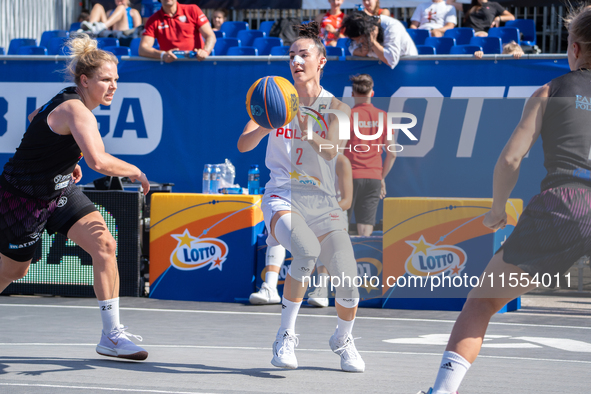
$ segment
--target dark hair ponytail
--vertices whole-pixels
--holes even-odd
[[[298,34],[298,38],[293,43],[301,39],[309,39],[313,40],[316,47],[320,55],[326,57],[326,49],[319,36],[320,32],[320,25],[314,21],[307,24],[302,24],[296,27],[299,29]]]

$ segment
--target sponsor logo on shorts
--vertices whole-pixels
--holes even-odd
[[[467,253],[462,249],[453,245],[447,245],[429,244],[425,239],[423,235],[416,241],[406,241],[406,243],[413,247],[413,252],[407,259],[405,265],[406,272],[410,275],[419,276],[432,276],[441,274],[447,272],[447,275],[452,276],[459,275],[465,267],[467,260]]]
[[[340,220],[340,214],[335,212],[330,213],[329,215],[331,219],[331,221],[336,221]]]
[[[70,180],[59,183],[55,185],[55,190],[59,190],[65,188],[69,185],[69,181]]]
[[[222,264],[226,261],[229,250],[228,245],[222,240],[215,238],[201,238],[192,236],[186,228],[182,234],[171,234],[171,236],[179,242],[173,251],[170,258],[171,264],[178,269],[183,270],[194,270],[209,267],[209,271],[215,268],[222,270]]]
[[[68,200],[67,197],[64,196],[60,198],[58,202],[57,207],[62,207],[66,205]]]
[[[21,249],[26,248],[35,244],[40,238],[38,236],[38,238],[32,241],[27,242],[22,244],[14,245],[16,244],[9,244],[9,249],[13,250],[17,249]]]
[[[271,195],[270,198],[280,198],[281,200],[281,197],[277,195]]]
[[[308,273],[312,270],[310,268],[306,267],[300,267],[300,270],[303,272]]]

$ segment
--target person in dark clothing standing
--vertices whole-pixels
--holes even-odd
[[[97,41],[83,33],[67,42],[73,56],[67,70],[74,80],[75,86],[65,88],[47,103],[29,115],[30,124],[15,154],[6,164],[0,178],[0,293],[12,282],[26,275],[44,230],[53,233],[58,232],[65,235],[91,255],[93,263],[94,289],[98,299],[103,325],[102,336],[96,350],[101,355],[138,360],[146,359],[149,353],[129,340],[127,336],[140,337],[129,333],[119,321],[119,278],[116,257],[117,245],[103,218],[91,201],[75,185],[82,177],[79,161],[83,156],[91,169],[106,175],[127,177],[141,182],[144,193],[148,193],[150,186],[145,174],[136,167],[106,153],[96,120],[91,111],[100,105],[110,105],[117,87],[117,58],[110,53],[97,49]]]
[[[591,138],[588,128],[591,123],[591,6],[572,12],[566,22],[569,33],[567,54],[571,72],[555,79],[537,90],[526,104],[522,118],[502,152],[495,167],[493,181],[493,201],[491,210],[484,217],[483,224],[494,230],[504,227],[507,223],[506,204],[517,181],[521,162],[536,141],[541,135],[547,174],[541,185],[541,193],[533,197],[522,214],[513,232],[485,268],[486,277],[480,277],[482,287],[473,288],[454,326],[433,388],[429,390],[429,394],[445,394],[456,393],[468,369],[479,354],[490,318],[508,302],[537,287],[544,286],[542,278],[551,279],[554,284],[582,256],[591,255]],[[519,277],[518,286],[502,281],[499,277]]]
[[[493,27],[500,27],[501,22],[511,21],[515,19],[514,15],[509,12],[501,5],[495,2],[490,2],[487,0],[472,0],[470,8],[465,15],[465,23],[464,27],[470,27],[474,29],[476,36],[488,36],[488,30]]]

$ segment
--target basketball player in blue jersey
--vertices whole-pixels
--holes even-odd
[[[505,206],[518,178],[521,161],[541,135],[547,174],[541,185],[541,193],[531,199],[512,233],[485,269],[486,277],[481,288],[477,287],[472,290],[454,326],[433,387],[427,394],[445,394],[456,393],[468,369],[479,353],[490,318],[508,302],[538,286],[543,276],[549,276],[555,280],[566,272],[580,257],[591,254],[591,134],[589,130],[591,118],[591,6],[572,12],[566,22],[569,33],[567,54],[571,72],[555,79],[537,90],[527,102],[520,122],[503,150],[495,167],[493,181],[493,204],[482,223],[492,229],[504,228],[507,221]],[[500,282],[499,275],[519,277],[519,285],[514,288]],[[490,274],[495,280],[491,285]]]
[[[357,273],[356,264],[350,239],[346,230],[346,220],[336,200],[334,186],[339,124],[334,114],[325,116],[328,129],[321,130],[317,124],[313,126],[312,138],[308,138],[308,113],[334,109],[342,111],[346,117],[350,118],[350,108],[321,87],[320,78],[326,63],[326,49],[318,37],[319,27],[316,22],[301,26],[299,37],[290,47],[290,69],[300,101],[300,110],[296,118],[284,127],[273,130],[262,128],[251,120],[246,126],[238,142],[238,147],[241,152],[251,151],[268,135],[266,163],[271,172],[271,180],[266,184],[262,205],[266,227],[270,235],[267,242],[270,247],[280,244],[291,252],[293,260],[285,282],[282,306],[281,324],[274,343],[272,365],[282,368],[296,369],[298,365],[294,350],[298,342],[295,332],[295,321],[312,272],[317,259],[321,260],[332,276],[348,277],[352,280]],[[337,329],[329,341],[330,348],[341,357],[341,369],[351,372],[364,372],[365,365],[356,348],[351,334],[359,299],[358,290],[350,283],[336,288]],[[333,147],[321,149],[321,145]]]
[[[145,175],[137,167],[107,154],[92,110],[100,105],[110,106],[117,87],[117,58],[110,53],[97,49],[97,41],[91,39],[84,33],[67,42],[73,56],[67,70],[74,80],[75,86],[65,88],[47,103],[29,115],[30,124],[15,154],[6,164],[0,178],[0,293],[12,282],[25,276],[45,229],[50,233],[58,232],[68,237],[91,255],[93,263],[94,289],[99,302],[103,326],[102,335],[96,351],[102,355],[137,360],[146,359],[149,353],[129,340],[127,336],[140,337],[128,333],[119,320],[119,278],[116,257],[116,243],[103,218],[94,205],[76,186],[82,175],[78,163],[83,155],[90,168],[105,175],[128,177],[141,182],[145,194],[149,192],[150,185]]]

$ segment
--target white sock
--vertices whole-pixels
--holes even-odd
[[[115,298],[110,300],[98,301],[103,325],[103,331],[106,335],[115,328],[120,325],[119,310],[119,298]]]
[[[459,354],[449,351],[445,351],[442,358],[441,364],[433,389],[433,394],[449,394],[457,392],[460,385],[471,364]]]
[[[277,287],[278,280],[279,274],[276,272],[271,271],[267,271],[265,275],[265,283],[271,288],[276,289]]]
[[[285,259],[286,251],[284,247],[280,245],[273,246],[267,246],[266,259],[265,263],[267,268],[271,266],[277,267],[281,267]],[[276,289],[279,275],[278,273],[267,270],[265,277],[265,281],[269,287]]]
[[[280,332],[287,329],[295,333],[295,324],[298,313],[302,302],[294,302],[290,301],[283,297],[282,302],[281,325],[279,331]]]
[[[348,321],[343,320],[340,318],[338,318],[337,332],[336,336],[338,342],[344,342],[348,336],[352,333],[352,329],[354,324],[355,319]]]

